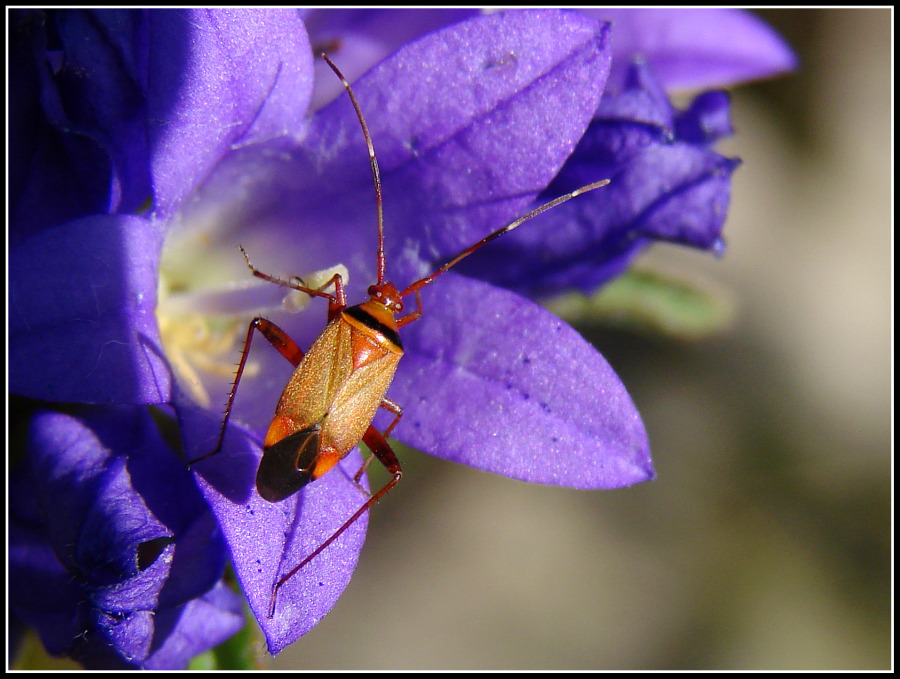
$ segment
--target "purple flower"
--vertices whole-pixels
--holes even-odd
[[[36,629],[49,652],[68,655],[90,668],[184,668],[193,656],[224,641],[243,625],[241,600],[220,583],[226,559],[220,531],[181,460],[167,449],[154,421],[145,410],[127,406],[90,408],[83,417],[41,410],[31,420],[26,461],[14,471],[10,485],[10,610]]]
[[[720,138],[731,133],[726,92],[713,91],[700,94],[685,112],[675,111],[647,63],[632,62],[620,89],[606,93],[576,149],[538,202],[582,186],[588,177],[605,176],[612,180],[607,188],[561,206],[542,219],[554,237],[548,240],[538,229],[519,229],[495,245],[491,252],[482,252],[460,265],[460,271],[532,297],[577,288],[588,294],[626,269],[636,254],[653,241],[668,241],[721,253],[725,249],[721,233],[727,214],[730,195],[730,177],[741,161],[719,155],[711,147]]]
[[[375,277],[375,216],[372,183],[358,121],[345,95],[306,118],[314,81],[309,39],[298,15],[288,10],[101,11],[19,12],[12,16],[11,119],[10,391],[42,401],[96,404],[173,404],[188,460],[211,452],[247,319],[263,312],[306,349],[324,325],[324,304],[250,277],[236,247],[242,243],[260,269],[278,276],[300,275],[311,286],[341,270],[351,305],[361,301]],[[387,278],[403,286],[542,200],[606,177],[614,182],[552,211],[482,251],[423,291],[424,318],[402,329],[405,356],[387,395],[405,409],[393,436],[424,451],[519,479],[585,488],[611,488],[647,480],[653,473],[644,426],[624,387],[604,359],[572,329],[522,296],[576,286],[589,291],[620,272],[645,242],[659,238],[717,249],[735,161],[716,155],[710,146],[730,129],[723,95],[704,94],[684,113],[674,112],[652,72],[654,60],[628,67],[614,96],[603,91],[613,58],[609,25],[577,13],[541,9],[475,17],[406,42],[459,17],[452,11],[311,13],[311,43],[332,45],[336,62],[352,74],[369,60],[393,54],[353,84],[377,149],[385,197]],[[253,486],[262,437],[291,366],[257,337],[220,454],[198,465],[195,477],[228,545],[239,581],[274,654],[313,627],[333,606],[352,574],[365,534],[365,516],[281,589],[273,618],[268,617],[273,582],[327,538],[366,498],[352,478],[362,461],[356,449],[333,471],[281,503],[262,501]],[[125,488],[125,468],[137,490],[120,496],[138,514],[160,488],[132,473],[132,456],[105,441],[118,429],[150,428],[134,411],[92,407],[84,417],[38,415],[31,428],[81,439],[90,471],[61,475],[52,491],[74,508],[62,526],[21,497],[22,553],[11,550],[11,578],[22,585],[23,619],[40,629],[51,652],[74,652],[47,639],[65,633],[45,620],[28,558],[60,558],[58,535],[83,530],[89,513],[74,510],[113,493],[89,472],[97,467]],[[64,620],[85,621],[92,633],[124,640],[113,657],[176,667],[185,655],[153,655],[195,635],[194,653],[212,639],[206,630],[176,627],[169,637],[141,625],[106,627],[73,596],[61,605]],[[126,581],[159,568],[153,588],[176,577],[157,560],[129,572],[138,544],[163,545],[161,556],[179,553],[178,531],[153,512],[145,534],[122,533],[83,550],[93,559],[104,549]],[[230,612],[212,578],[191,579],[174,600],[142,595],[108,609],[138,621],[184,605]],[[23,476],[38,489],[54,464],[73,465],[64,445],[29,450]],[[726,13],[738,33],[760,25],[745,15]],[[149,436],[146,449],[170,458],[169,446]],[[88,573],[77,592],[100,591]]]

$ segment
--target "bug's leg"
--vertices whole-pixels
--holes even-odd
[[[318,288],[311,288],[302,283],[302,279],[296,278],[298,282],[288,281],[265,273],[257,269],[252,263],[247,253],[242,246],[240,248],[249,269],[254,276],[266,281],[302,292],[314,297],[323,297],[329,300],[328,321],[332,320],[338,313],[346,307],[346,298],[340,273],[336,273],[323,285]],[[333,295],[325,291],[332,284],[336,287]]]
[[[402,416],[402,409],[398,404],[383,396],[379,406],[396,415],[394,419],[384,432],[383,436],[386,440],[393,429],[399,421]],[[375,455],[374,452],[370,452],[360,469],[356,473],[353,478],[354,482],[358,485],[361,477],[368,467]],[[360,487],[365,493],[365,488]]]
[[[342,281],[342,277],[339,273],[335,273],[327,282],[317,290],[323,291],[333,284],[335,288],[335,292],[333,296],[329,295],[328,322],[332,320],[347,306],[345,294]]]
[[[398,319],[397,320],[397,327],[402,327],[420,318],[423,313],[419,290],[415,289],[416,310]]]
[[[256,317],[249,324],[246,338],[227,403],[216,447],[210,452],[188,462],[188,469],[194,464],[213,456],[221,450],[237,389],[248,358],[250,348],[254,330],[261,332],[268,342],[296,367],[301,361],[304,354],[297,344],[278,326],[264,318]]]
[[[373,495],[341,526],[326,540],[289,572],[278,580],[273,586],[268,617],[273,618],[278,590],[292,577],[326,548],[354,523],[373,505],[377,502],[399,482],[402,476],[402,469],[396,456],[382,433],[370,425],[363,437],[363,441],[377,458],[393,476],[387,484]]]

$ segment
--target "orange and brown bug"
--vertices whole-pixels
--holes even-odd
[[[279,588],[319,554],[399,482],[403,470],[386,439],[402,417],[402,409],[385,396],[403,352],[399,329],[422,316],[420,290],[467,256],[526,221],[581,194],[608,184],[608,180],[594,182],[539,206],[460,252],[431,274],[400,290],[385,278],[382,192],[379,168],[369,130],[352,88],[329,57],[321,55],[344,84],[360,123],[369,154],[376,199],[378,245],[376,253],[377,282],[368,288],[369,300],[348,308],[341,276],[337,273],[319,289],[265,274],[254,267],[244,248],[240,248],[253,275],[270,282],[328,300],[328,324],[305,354],[279,326],[258,316],[250,322],[215,450],[192,461],[191,465],[218,453],[222,447],[236,392],[248,357],[254,331],[258,331],[296,368],[281,396],[263,444],[263,456],[257,472],[256,485],[261,497],[273,503],[283,500],[330,470],[361,441],[393,477],[387,484],[368,498],[334,533],[273,585],[269,616],[273,615]],[[395,417],[383,433],[371,424],[379,407],[390,411]],[[404,297],[415,294],[416,309],[401,317]],[[355,475],[358,482],[366,464]],[[333,284],[335,293],[325,292]]]

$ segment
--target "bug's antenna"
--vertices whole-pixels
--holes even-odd
[[[376,254],[377,278],[379,284],[383,283],[385,278],[385,263],[383,217],[383,204],[380,173],[372,140],[360,106],[349,83],[333,61],[323,52],[321,56],[340,79],[350,98],[362,128],[368,150],[374,183],[376,199],[378,246]]]
[[[513,230],[525,222],[545,212],[582,194],[604,186],[610,183],[610,179],[604,179],[581,187],[571,192],[541,205],[518,218],[509,224],[493,232],[484,238],[461,252],[430,275],[415,282],[402,291],[401,298],[411,294],[432,283],[435,278],[455,265],[460,261],[488,243]]]

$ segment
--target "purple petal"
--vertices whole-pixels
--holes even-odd
[[[155,316],[158,259],[162,241],[158,227],[138,217],[104,215],[77,220],[34,236],[10,252],[9,290],[10,312],[10,390],[18,394],[51,401],[73,401],[91,403],[159,403],[167,401],[172,379],[161,347]]]
[[[668,136],[672,134],[675,116],[675,112],[661,81],[657,78],[651,66],[641,59],[635,59],[628,67],[621,89],[606,95],[603,99],[594,116],[595,120],[625,121],[650,126],[658,129],[652,140],[657,141],[660,135]],[[617,144],[629,149],[628,153],[633,155],[635,143],[621,142]],[[617,162],[624,162],[628,157],[620,155]],[[621,135],[622,131],[617,129],[609,133]],[[646,143],[641,143],[637,148],[642,148]],[[606,146],[613,147],[611,142]]]
[[[726,86],[761,78],[772,77],[797,68],[797,58],[782,38],[763,21],[749,12],[736,9],[684,8],[630,9],[586,9],[582,11],[598,19],[613,22],[614,66],[610,81],[616,87],[626,75],[627,66],[635,55],[641,56],[656,72],[667,89],[695,89]]]
[[[647,239],[664,240],[718,252],[722,244],[721,235],[730,202],[730,177],[740,162],[685,144],[675,144],[649,147],[617,175],[610,185],[557,208],[545,220],[541,228],[553,232],[553,238],[540,241],[541,232],[537,228],[515,233],[481,261],[470,263],[477,268],[479,277],[529,295],[546,294],[575,287],[588,294],[619,274]],[[487,263],[490,254],[497,263],[491,269]],[[475,269],[461,266],[467,272]]]
[[[581,488],[614,488],[648,480],[654,476],[647,438],[639,415],[619,378],[600,354],[570,327],[542,308],[509,292],[450,273],[423,294],[424,316],[405,331],[404,342],[406,353],[388,395],[407,411],[394,433],[398,439],[431,454],[522,480]]]
[[[160,591],[169,574],[174,549],[171,543],[173,534],[154,517],[139,494],[133,493],[130,485],[131,479],[123,457],[109,460],[99,483],[93,484],[97,498],[79,518],[79,535],[72,557],[78,568],[89,575],[88,584],[94,587],[95,603],[107,611],[127,612],[139,609],[151,610],[156,607]],[[140,568],[136,556],[141,547],[156,540],[163,550],[147,568]],[[47,497],[44,504],[52,504],[52,499]],[[64,496],[61,492],[58,497],[61,501]],[[86,487],[78,483],[79,490]]]
[[[64,653],[93,668],[140,667],[173,631],[198,624],[183,611],[186,603],[210,590],[222,576],[224,553],[216,528],[183,463],[165,445],[154,421],[142,408],[86,408],[82,417],[39,411],[31,422],[27,462],[16,471],[15,495],[11,504],[11,523],[15,528],[11,545],[10,577],[15,586],[11,604],[16,613],[35,627],[51,652]],[[181,667],[189,658],[209,648],[207,636],[184,640]],[[232,614],[204,620],[212,629],[236,631]],[[172,618],[166,618],[174,608],[180,612]]]
[[[139,611],[128,615],[112,616],[96,615],[90,625],[96,643],[79,647],[71,656],[90,669],[119,669],[184,670],[195,656],[224,642],[243,627],[244,621],[242,597],[229,589],[223,582],[219,582],[212,590],[182,606],[153,612]],[[129,648],[133,654],[126,660],[114,651],[119,648]]]
[[[730,118],[730,98],[727,92],[717,90],[705,92],[699,95],[692,101],[688,110],[678,115],[676,122],[676,136],[683,141],[696,144],[711,144],[723,137],[729,136],[733,134]]]
[[[146,15],[130,10],[69,10],[56,14],[56,27],[63,46],[64,64],[54,80],[66,115],[53,122],[61,129],[79,131],[97,141],[109,158],[111,169],[107,191],[107,204],[101,212],[136,213],[152,194],[146,142],[146,112],[143,86],[146,81],[144,57],[150,48],[148,44]]]
[[[709,148],[722,135],[730,132],[727,96],[717,93],[701,94],[686,112],[675,112],[646,64],[633,64],[624,89],[603,99],[595,118],[569,160],[541,199],[546,201],[602,176],[610,177],[611,184],[555,208],[461,263],[458,271],[528,295],[550,294],[574,287],[588,293],[620,273],[649,239],[666,240],[704,249],[719,250],[730,198],[730,178],[739,161],[721,156]]]
[[[216,9],[208,10],[151,10],[151,44],[147,98],[149,120],[163,122],[150,129],[150,143],[157,214],[167,216],[203,179],[231,146],[287,134],[299,135],[312,90],[312,56],[304,27],[295,10]]]
[[[232,426],[220,453],[196,465],[195,470],[199,486],[221,527],[230,550],[238,580],[265,635],[270,653],[276,654],[312,629],[331,609],[346,587],[355,568],[365,537],[367,516],[362,516],[337,540],[289,580],[278,592],[273,618],[269,616],[274,584],[333,534],[367,500],[365,476],[361,481],[362,488],[351,479],[363,462],[355,448],[337,468],[281,502],[271,503],[261,498],[256,490],[255,479],[260,457],[260,445],[237,426]],[[180,409],[189,454],[194,458],[210,452],[215,445],[219,423],[204,412],[185,406]]]
[[[479,14],[478,9],[450,8],[359,9],[329,8],[308,10],[303,15],[315,56],[324,51],[338,64],[348,81],[353,82],[367,70],[405,44],[433,31]],[[315,71],[315,88],[312,107],[315,111],[344,93],[344,89],[323,60],[314,60]]]
[[[703,249],[714,249],[719,239],[730,201],[730,178],[740,161],[704,152],[688,146],[675,146],[669,148],[661,147],[649,150],[629,169],[629,173],[622,177],[622,190],[638,205],[646,206],[636,218],[636,235],[675,242]],[[677,183],[665,182],[677,177]]]
[[[167,610],[157,614],[155,621],[156,628],[171,629],[159,646],[154,649],[143,665],[143,669],[183,669],[196,654],[198,648],[211,649],[225,641],[242,628],[245,622],[242,597],[234,592],[223,582],[218,582],[214,588],[180,608]]]
[[[295,10],[100,10],[63,10],[54,15],[62,48],[60,62],[51,71],[41,15],[18,13],[15,69],[18,105],[14,109],[16,176],[14,211],[18,231],[31,231],[94,212],[136,212],[153,196],[159,215],[166,216],[203,178],[219,158],[234,145],[284,135],[302,136],[303,116],[312,93],[312,64],[304,27]]]
[[[152,611],[138,610],[125,615],[109,615],[94,608],[91,632],[102,641],[102,646],[82,649],[73,656],[88,668],[95,669],[116,667],[115,660],[125,666],[124,659],[137,660],[140,666],[149,655],[153,635],[155,616]],[[119,652],[114,656],[110,657],[114,650]]]
[[[108,204],[108,190],[110,171],[109,158],[96,139],[75,128],[65,117],[49,59],[44,13],[35,10],[12,10],[10,14],[9,89],[9,158],[10,244],[14,245],[32,233],[88,214],[105,211]]]
[[[8,568],[10,585],[9,594],[10,611],[14,613],[37,631],[48,653],[55,655],[66,653],[72,644],[74,629],[73,620],[77,623],[84,596],[79,584],[72,578],[71,571],[60,568],[60,559],[45,537],[31,527],[39,518],[36,512],[22,512],[17,501],[13,500],[10,504]],[[21,477],[13,474],[10,479],[17,482]]]

